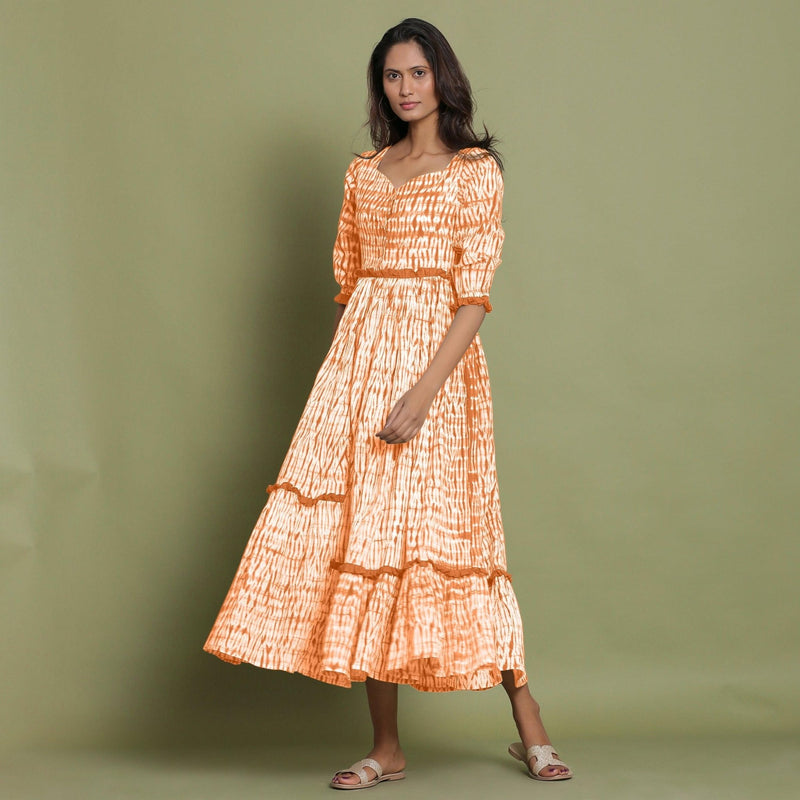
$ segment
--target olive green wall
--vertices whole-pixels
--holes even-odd
[[[420,15],[442,28],[469,72],[482,120],[501,137],[506,164],[506,246],[492,294],[494,308],[481,329],[491,371],[499,474],[510,569],[522,608],[531,683],[554,737],[788,731],[798,720],[798,256],[798,106],[800,8],[794,2],[573,2],[432,2],[399,6],[374,2],[5,1],[0,4],[0,243],[0,472],[3,494],[0,663],[4,743],[229,742],[363,737],[368,726],[362,686],[348,692],[298,676],[224,664],[201,650],[330,341],[336,289],[330,263],[345,166],[369,142],[363,129],[366,59],[384,30],[406,16]],[[407,736],[471,737],[512,728],[502,690],[432,696],[403,687],[401,721]]]

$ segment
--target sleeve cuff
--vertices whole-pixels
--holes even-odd
[[[460,306],[467,305],[483,305],[487,313],[492,312],[492,306],[487,295],[483,295],[479,296],[457,297],[450,307],[453,312],[457,311]]]

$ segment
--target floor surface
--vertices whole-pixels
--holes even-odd
[[[785,738],[736,738],[725,739],[641,740],[576,740],[560,743],[562,757],[576,771],[574,779],[551,784],[528,779],[521,764],[506,754],[507,741],[496,741],[406,746],[407,779],[380,785],[373,790],[376,797],[398,800],[409,798],[495,798],[505,800],[535,797],[589,800],[793,800],[800,798],[800,739]],[[261,750],[163,750],[158,751],[30,750],[7,753],[0,757],[0,799],[9,800],[220,800],[332,798],[337,797],[327,783],[333,772],[364,756],[347,748],[315,742],[313,748],[286,747]]]

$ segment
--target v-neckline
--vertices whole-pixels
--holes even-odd
[[[453,163],[462,151],[458,150],[452,157],[446,166],[443,168],[422,173],[406,180],[397,187],[387,175],[378,169],[386,153],[392,145],[387,145],[375,158],[377,158],[377,164],[373,159],[373,165],[377,173],[391,186],[394,191],[398,191],[410,183],[418,179],[429,175],[442,174],[447,173],[450,169]]]

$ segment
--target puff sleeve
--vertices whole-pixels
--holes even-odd
[[[356,158],[349,165],[344,177],[344,193],[333,251],[333,269],[335,280],[340,286],[340,292],[333,298],[336,302],[346,304],[355,287],[355,270],[359,267],[361,260],[360,243],[356,219],[355,180]]]
[[[456,299],[452,310],[466,304],[483,304],[487,313],[492,310],[489,295],[495,272],[501,261],[504,232],[501,221],[504,186],[501,170],[492,156],[487,155],[477,159],[467,159],[460,177],[458,193],[458,206],[454,237],[455,261],[452,274]]]

